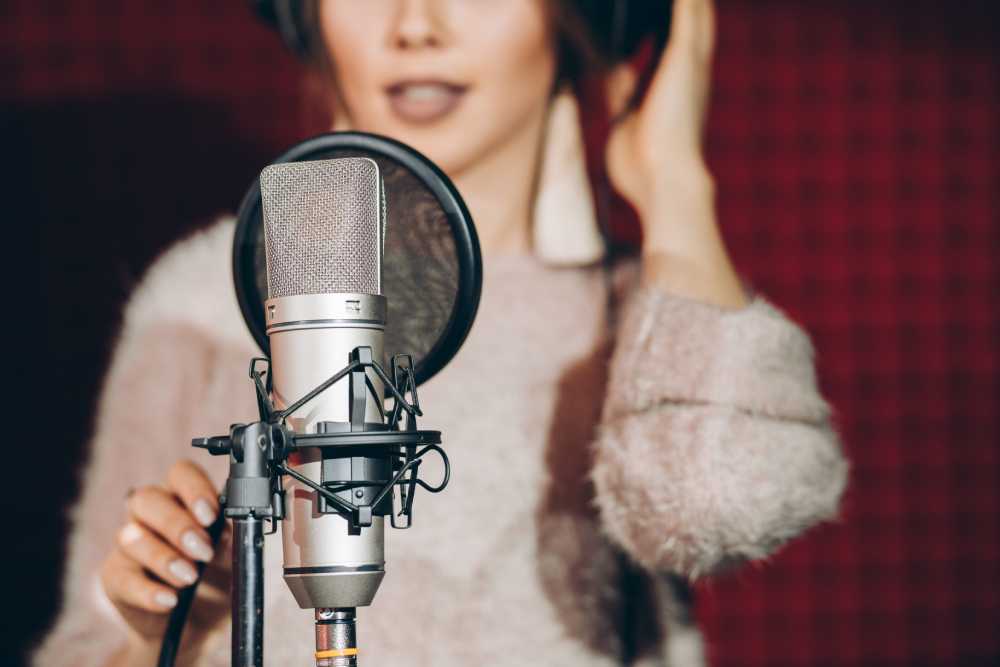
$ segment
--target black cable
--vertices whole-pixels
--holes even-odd
[[[191,606],[194,600],[201,577],[207,563],[203,562],[196,562],[196,568],[198,577],[193,584],[179,591],[178,602],[170,614],[164,635],[157,664],[158,667],[173,667]],[[213,549],[217,548],[226,520],[221,510],[216,520],[207,530],[209,534]]]

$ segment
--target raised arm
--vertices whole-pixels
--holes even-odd
[[[593,470],[598,502],[607,533],[644,566],[694,577],[733,561],[761,558],[813,524],[835,516],[848,470],[830,419],[830,409],[817,390],[812,345],[806,333],[766,300],[745,290],[726,252],[716,216],[714,184],[704,160],[703,143],[715,39],[714,7],[710,0],[676,0],[669,44],[639,108],[623,118],[612,135],[607,152],[609,174],[616,187],[638,210],[644,233],[640,287],[630,299],[619,328]],[[610,103],[629,98],[635,76],[622,67],[609,80]]]

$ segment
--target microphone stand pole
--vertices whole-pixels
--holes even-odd
[[[262,520],[253,517],[234,520],[232,609],[232,667],[261,667],[263,660],[263,609],[264,605],[263,576],[263,541]]]
[[[390,504],[387,513],[393,528],[409,528],[412,522],[412,503],[417,484],[435,494],[446,488],[450,477],[450,461],[440,445],[441,432],[417,430],[416,417],[422,414],[416,396],[416,387],[410,355],[398,355],[392,359],[391,376],[372,359],[370,347],[358,347],[352,352],[350,364],[282,411],[274,410],[264,378],[269,372],[256,370],[257,362],[270,363],[265,359],[252,359],[249,373],[255,384],[261,421],[231,425],[229,435],[195,438],[191,444],[214,455],[228,455],[230,467],[225,489],[220,499],[224,517],[233,521],[232,572],[232,667],[263,667],[264,587],[263,548],[265,535],[274,533],[285,514],[281,475],[288,475],[313,490],[356,528],[371,525],[375,509],[400,486],[401,515],[407,523],[397,523],[397,514]],[[285,418],[350,373],[359,374],[355,386],[362,388],[356,397],[363,406],[367,391],[374,392],[364,373],[369,368],[381,379],[387,392],[395,399],[391,413],[382,415],[387,421],[380,430],[295,434],[282,425]],[[305,448],[327,448],[345,458],[358,455],[389,460],[390,479],[369,480],[366,472],[355,479],[326,482],[312,480],[284,464],[291,452]],[[355,608],[345,607],[315,609],[317,665],[357,665]],[[418,467],[427,452],[440,454],[444,467],[444,479],[435,487],[418,478]],[[339,491],[355,489],[355,497],[363,497],[362,487],[379,489],[369,503],[357,505],[338,496]],[[403,392],[409,392],[414,402],[408,403]],[[266,534],[263,522],[272,523]],[[380,404],[384,397],[372,394]],[[405,413],[405,429],[399,422]]]
[[[223,501],[225,517],[233,519],[232,570],[232,633],[231,654],[233,667],[261,667],[263,663],[264,583],[263,560],[264,529],[263,525],[265,518],[276,519],[272,477],[268,460],[270,439],[263,432],[269,425],[258,422],[233,429],[229,454],[230,470]]]

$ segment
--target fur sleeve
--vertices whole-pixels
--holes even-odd
[[[804,331],[758,295],[743,309],[730,310],[646,288],[638,291],[625,309],[611,366],[609,387],[597,440],[593,473],[598,505],[606,532],[642,566],[679,573],[693,578],[732,562],[764,557],[817,522],[834,518],[846,483],[848,467],[830,421],[830,409],[817,390],[811,342]]]
[[[223,343],[218,334],[200,325],[192,310],[213,311],[211,300],[232,299],[228,274],[226,230],[215,229],[182,242],[158,261],[140,284],[126,309],[123,326],[100,396],[88,463],[81,473],[81,495],[70,511],[61,609],[52,627],[32,657],[32,664],[43,666],[62,664],[71,656],[73,664],[87,667],[103,664],[124,641],[127,629],[101,588],[98,571],[125,519],[125,498],[128,488],[161,483],[169,467],[184,456],[203,464],[218,484],[225,478],[225,462],[198,456],[190,446],[192,436],[225,432],[232,421],[253,416],[253,396],[244,378],[251,348]],[[214,307],[217,329],[231,328],[233,338],[239,335],[224,307]],[[201,256],[223,267],[217,276],[198,264]],[[199,305],[185,310],[185,301],[200,301]],[[222,254],[202,246],[215,244]],[[197,283],[197,291],[187,289]]]

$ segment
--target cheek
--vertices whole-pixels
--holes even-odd
[[[378,65],[384,57],[379,48],[377,39],[373,38],[372,30],[365,31],[354,29],[359,24],[373,27],[385,23],[386,17],[370,9],[383,3],[362,3],[322,2],[320,13],[321,29],[328,57],[332,63],[342,100],[349,110],[363,113],[376,97],[376,82],[380,80]]]
[[[543,0],[443,0],[438,6],[443,38],[441,47],[421,53],[388,48],[395,25],[393,10],[397,3],[387,0],[323,1],[320,18],[325,43],[335,71],[340,97],[354,129],[390,135],[423,151],[449,173],[463,169],[504,145],[542,113],[548,101],[556,67],[549,37]],[[426,72],[447,76],[470,86],[470,96],[453,116],[438,124],[422,126],[403,123],[393,114],[382,87],[403,72]]]
[[[468,104],[456,120],[461,127],[460,138],[452,142],[438,142],[443,148],[431,151],[456,171],[463,170],[518,140],[524,130],[536,127],[548,104],[556,69],[555,58],[549,37],[545,16],[539,0],[506,0],[494,3],[490,0],[489,9],[475,21],[469,21],[454,45],[463,58],[462,69],[469,74],[473,87]],[[477,5],[476,1],[470,0],[469,5]]]
[[[554,77],[555,60],[540,0],[506,0],[498,4],[487,20],[474,21],[463,33],[463,42],[468,45],[470,54],[474,53],[479,71],[479,80],[497,93],[510,98],[536,98],[546,95]]]

